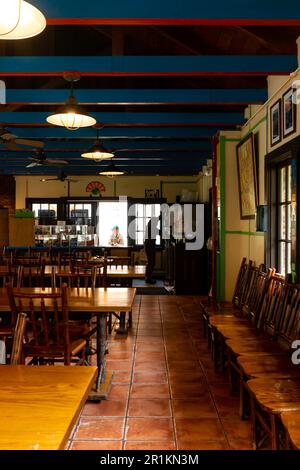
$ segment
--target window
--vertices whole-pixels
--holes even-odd
[[[292,216],[292,163],[282,167],[278,170],[279,186],[279,198],[277,211],[278,229],[278,266],[279,272],[285,275],[291,272],[292,252],[291,248],[292,244],[292,226],[291,222]]]
[[[152,217],[160,217],[160,204],[135,204],[135,241],[137,245],[143,245],[145,237],[145,232],[147,224]],[[156,238],[156,245],[161,245],[161,237],[159,234]]]
[[[74,224],[81,225],[91,225],[92,223],[92,204],[90,203],[70,203],[69,206],[69,217],[70,221]]]
[[[57,204],[49,203],[32,203],[32,211],[34,212],[35,218],[44,218],[48,219],[48,218],[52,219],[56,219],[57,217]]]
[[[98,208],[98,233],[100,246],[128,246],[128,202],[110,201],[106,201],[104,202],[100,202]]]

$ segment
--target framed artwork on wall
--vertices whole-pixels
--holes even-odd
[[[270,109],[270,138],[271,146],[273,146],[277,144],[281,141],[281,100],[278,100]]]
[[[296,104],[294,103],[293,96],[294,92],[293,88],[291,88],[283,95],[282,99],[283,121],[283,136],[285,137],[295,132],[296,130]]]
[[[252,133],[241,141],[237,147],[237,159],[238,181],[240,208],[240,219],[255,219],[258,197],[256,163],[254,140],[253,134]]]

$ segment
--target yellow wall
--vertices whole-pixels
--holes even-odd
[[[219,154],[224,163],[221,166],[221,179],[223,179],[223,210],[222,214],[224,243],[223,250],[221,254],[219,275],[223,278],[221,281],[224,287],[224,299],[231,300],[239,267],[244,256],[255,261],[257,265],[264,263],[264,234],[256,233],[256,224],[255,220],[241,220],[240,215],[236,148],[240,141],[241,137],[241,132],[237,131],[223,131],[219,133]],[[260,123],[258,118],[256,132],[264,133],[265,120]],[[244,136],[251,130],[249,129],[244,131]],[[259,164],[260,173],[264,167]]]
[[[102,193],[103,197],[108,197],[126,195],[130,197],[142,198],[145,197],[145,189],[155,189],[162,190],[160,196],[166,198],[169,203],[175,202],[177,195],[181,195],[182,190],[186,189],[200,193],[201,188],[201,197],[204,195],[206,201],[207,185],[207,180],[203,186],[198,176],[184,177],[136,177],[138,176],[128,177],[124,176],[112,179],[106,177],[86,176],[69,177],[78,181],[75,183],[70,183],[70,197],[77,197],[90,196],[86,191],[87,185],[92,181],[99,181],[105,185],[106,191]],[[16,208],[24,208],[26,197],[32,198],[45,197],[68,197],[68,182],[58,182],[60,181],[40,182],[41,176],[16,176]]]

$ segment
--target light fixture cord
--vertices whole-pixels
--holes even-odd
[[[21,4],[23,0],[19,0],[19,10],[18,19],[16,25],[9,31],[1,34],[0,32],[0,36],[5,36],[13,32],[18,26],[20,22],[21,18]]]

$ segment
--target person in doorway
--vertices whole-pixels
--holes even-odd
[[[147,263],[145,277],[145,282],[150,284],[154,284],[157,282],[153,278],[153,272],[155,264],[155,256],[156,238],[159,233],[158,225],[159,217],[152,217],[147,224],[145,234],[144,246],[147,259]]]

